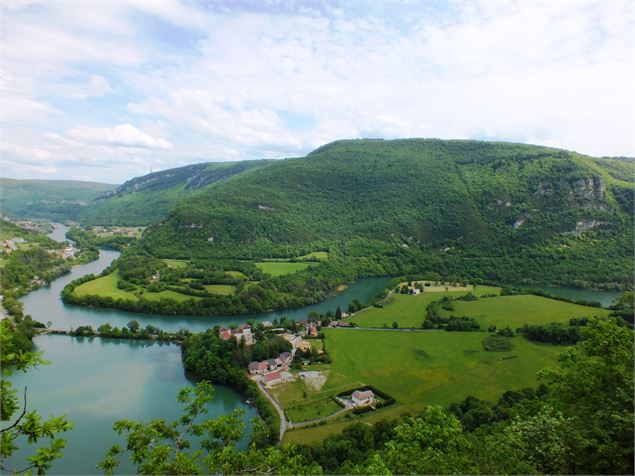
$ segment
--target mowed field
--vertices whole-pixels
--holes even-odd
[[[394,397],[398,402],[391,406],[355,419],[366,421],[375,421],[382,418],[394,417],[407,412],[416,413],[429,404],[448,405],[462,400],[470,395],[485,399],[494,400],[507,390],[537,385],[536,373],[541,369],[556,364],[557,357],[564,347],[532,343],[521,337],[513,337],[514,349],[508,352],[487,352],[482,349],[482,339],[488,334],[481,332],[457,332],[435,331],[418,332],[400,331],[325,329],[326,345],[332,359],[328,380],[319,395],[309,395],[308,400],[316,402],[321,397],[325,399],[339,391],[361,385],[372,385]],[[347,424],[346,420],[315,427],[293,431],[285,435],[285,442],[312,443],[321,440],[327,433],[339,431]]]
[[[183,302],[189,300],[199,300],[203,298],[196,296],[185,295],[181,293],[170,290],[165,290],[158,292],[152,292],[144,291],[142,295],[143,299],[152,300],[170,299],[179,302]]]
[[[187,260],[171,259],[163,259],[162,261],[168,265],[168,267],[173,268],[184,268],[187,266],[188,262]]]
[[[119,279],[118,270],[107,275],[84,283],[75,288],[74,292],[77,296],[94,295],[105,297],[109,297],[119,300],[126,300],[139,301],[138,297],[131,292],[125,291],[117,288],[117,283]],[[182,294],[171,290],[165,290],[160,292],[151,292],[145,291],[142,295],[143,299],[151,300],[170,299],[181,302],[191,299],[197,300],[202,298]]]
[[[517,295],[513,296],[502,296],[494,298],[485,298],[474,301],[454,301],[454,311],[445,311],[440,308],[440,314],[444,316],[455,315],[460,316],[464,315],[476,318],[481,325],[481,329],[487,329],[489,325],[495,325],[500,328],[509,325],[513,330],[526,324],[544,324],[554,322],[568,322],[571,318],[580,317],[607,316],[611,311],[607,309],[584,306],[533,295]]]
[[[361,327],[383,327],[385,323],[387,327],[391,327],[393,322],[397,322],[399,327],[406,328],[414,327],[420,329],[425,318],[427,306],[433,301],[441,300],[444,296],[458,297],[466,294],[466,291],[448,292],[425,292],[415,296],[411,295],[394,294],[383,303],[384,308],[371,307],[357,313],[349,319]],[[488,286],[476,286],[469,291],[478,296],[485,294],[500,294],[500,288]]]
[[[213,284],[211,285],[203,285],[204,289],[209,293],[220,295],[232,295],[236,292],[236,287],[232,285]]]
[[[117,288],[117,282],[120,280],[118,271],[114,271],[114,272],[102,277],[89,281],[78,286],[73,291],[77,296],[94,295],[107,297],[111,297],[114,299],[138,301],[138,298],[133,293],[121,290]]]
[[[267,261],[265,262],[256,262],[255,265],[265,273],[269,274],[273,276],[278,276],[293,273],[305,269],[315,263],[307,262],[294,262],[272,261]]]

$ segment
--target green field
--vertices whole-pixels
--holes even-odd
[[[351,389],[363,384],[369,384],[391,395],[397,400],[396,404],[365,416],[361,420],[394,417],[406,412],[419,412],[428,404],[448,405],[461,400],[470,395],[485,399],[494,400],[507,390],[537,385],[536,372],[545,367],[555,365],[556,359],[563,347],[532,343],[520,337],[514,337],[514,350],[507,352],[485,352],[480,341],[488,334],[481,332],[456,332],[434,331],[422,332],[325,329],[327,346],[333,361],[327,382],[315,400],[321,397],[325,400],[342,390]],[[285,441],[303,443],[317,441],[330,431],[336,431],[342,423],[334,422],[319,427],[293,431],[285,435]]]
[[[236,287],[232,285],[213,284],[215,285],[204,285],[204,289],[208,292],[213,294],[222,295],[232,295],[236,292]]]
[[[169,259],[163,259],[162,261],[168,265],[168,267],[173,268],[184,268],[187,266],[188,262],[187,260]]]
[[[513,296],[502,296],[495,298],[484,298],[477,301],[454,301],[454,311],[448,311],[440,310],[440,314],[445,316],[454,315],[465,315],[476,318],[484,329],[493,324],[499,327],[509,326],[515,329],[526,324],[544,324],[552,322],[568,322],[569,318],[580,317],[607,316],[611,311],[606,309],[583,306],[566,302],[533,295],[517,295]]]
[[[246,280],[248,279],[246,275],[243,273],[239,271],[226,271],[225,274],[233,278],[241,279],[242,280]]]
[[[330,415],[339,410],[341,408],[331,399],[324,399],[321,393],[317,394],[306,387],[304,383],[300,378],[295,381],[279,385],[272,388],[272,392],[284,408],[288,419],[294,422],[301,422],[323,417]]]
[[[73,292],[78,296],[92,295],[112,297],[114,299],[128,300],[137,301],[138,299],[135,295],[130,292],[124,291],[117,288],[117,283],[119,279],[118,271],[114,271],[114,272],[102,277],[84,283],[76,287]]]
[[[328,256],[329,256],[328,252],[320,251],[315,251],[317,252],[312,252],[308,254],[301,256],[296,259],[301,260],[305,260],[309,261],[311,260],[324,261],[328,260]]]
[[[269,261],[264,262],[256,262],[255,265],[265,273],[269,274],[273,276],[278,276],[293,273],[305,269],[312,264],[308,262],[287,262]]]
[[[170,290],[165,290],[158,292],[144,292],[142,298],[153,301],[163,299],[170,299],[179,302],[190,300],[198,300],[202,298],[195,296],[191,296]]]
[[[394,294],[383,303],[384,308],[371,307],[357,313],[350,318],[351,322],[357,323],[361,327],[382,327],[385,323],[387,327],[391,327],[393,321],[397,322],[400,327],[407,328],[413,327],[420,328],[424,320],[427,306],[433,301],[439,300],[445,296],[449,296],[458,297],[466,294],[466,291],[450,292],[425,292],[415,296],[411,295]],[[477,296],[490,293],[500,293],[500,288],[485,286],[476,286],[471,292]],[[484,298],[483,300],[490,299],[495,298]]]

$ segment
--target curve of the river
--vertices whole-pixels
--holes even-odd
[[[49,285],[30,293],[21,299],[25,308],[25,313],[44,323],[50,321],[54,329],[66,329],[75,328],[81,325],[91,325],[95,328],[105,323],[120,327],[124,326],[133,319],[138,321],[144,327],[151,324],[167,331],[175,331],[182,327],[195,331],[202,331],[217,325],[227,325],[233,323],[241,323],[251,319],[255,321],[271,321],[285,316],[290,319],[300,320],[306,318],[309,312],[314,311],[323,313],[329,310],[335,311],[338,305],[344,310],[352,300],[358,299],[362,302],[366,302],[374,297],[387,285],[389,278],[365,278],[350,284],[346,290],[320,303],[296,309],[238,316],[199,316],[177,315],[172,316],[134,313],[117,310],[68,305],[61,301],[60,294],[64,287],[73,280],[90,273],[98,274],[119,256],[119,252],[101,249],[99,257],[96,261],[73,267],[71,272],[55,280]],[[55,230],[49,236],[59,241],[64,239],[66,227],[57,223]]]

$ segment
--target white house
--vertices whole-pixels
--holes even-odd
[[[352,401],[357,405],[366,405],[372,403],[374,400],[374,393],[370,390],[363,391],[355,390],[352,395]]]

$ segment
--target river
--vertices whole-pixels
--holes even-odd
[[[154,418],[174,419],[181,410],[175,399],[180,388],[194,384],[184,375],[179,347],[175,345],[123,340],[78,338],[55,335],[43,335],[35,339],[36,346],[52,364],[10,376],[11,380],[18,389],[28,386],[29,406],[36,409],[44,416],[66,414],[76,427],[64,436],[69,441],[63,458],[56,461],[50,472],[60,474],[97,474],[96,466],[112,443],[119,441],[112,430],[113,423],[120,419],[148,420]],[[352,284],[343,292],[322,303],[293,310],[265,313],[254,316],[171,316],[139,314],[114,310],[66,305],[61,301],[60,291],[71,281],[89,273],[98,274],[120,255],[117,251],[101,250],[98,260],[71,268],[71,272],[22,298],[26,313],[43,322],[51,321],[52,327],[65,329],[90,324],[95,328],[104,323],[121,327],[134,318],[143,326],[151,324],[166,330],[176,330],[183,326],[197,332],[219,324],[243,322],[247,319],[270,320],[284,316],[298,320],[306,317],[310,311],[326,312],[340,306],[344,308],[354,299],[365,301],[375,296],[388,282],[387,278],[364,279]],[[244,403],[244,399],[229,387],[216,386],[214,400],[210,406],[210,415],[228,414],[237,407],[246,410],[245,422],[256,416],[255,410]],[[9,467],[21,467],[27,445],[20,441],[23,449],[6,462]],[[50,237],[59,241],[64,241],[67,227],[57,224]],[[125,462],[117,473],[134,473],[134,467]]]
[[[305,319],[310,311],[324,313],[329,310],[334,311],[339,306],[345,311],[352,299],[358,299],[362,302],[366,302],[374,297],[387,285],[389,278],[365,278],[350,284],[346,290],[320,303],[296,309],[277,311],[245,316],[198,316],[178,315],[172,316],[134,313],[117,310],[68,305],[61,301],[60,294],[63,288],[71,281],[87,274],[98,274],[120,255],[118,251],[100,250],[99,258],[95,261],[72,268],[71,272],[55,280],[49,285],[26,295],[22,300],[25,309],[25,313],[44,323],[50,321],[54,329],[66,329],[75,328],[81,325],[92,325],[95,329],[100,325],[106,323],[119,327],[124,326],[133,319],[139,321],[142,327],[151,324],[167,331],[175,331],[182,327],[196,332],[203,331],[216,325],[227,325],[233,323],[241,323],[251,319],[255,321],[272,321],[284,316],[297,320]],[[67,229],[64,225],[56,224],[56,229],[48,236],[61,241]]]
[[[618,291],[594,290],[580,288],[561,286],[529,285],[522,285],[522,287],[544,291],[555,296],[576,300],[581,300],[591,302],[599,302],[604,307],[609,307],[622,293]]]

